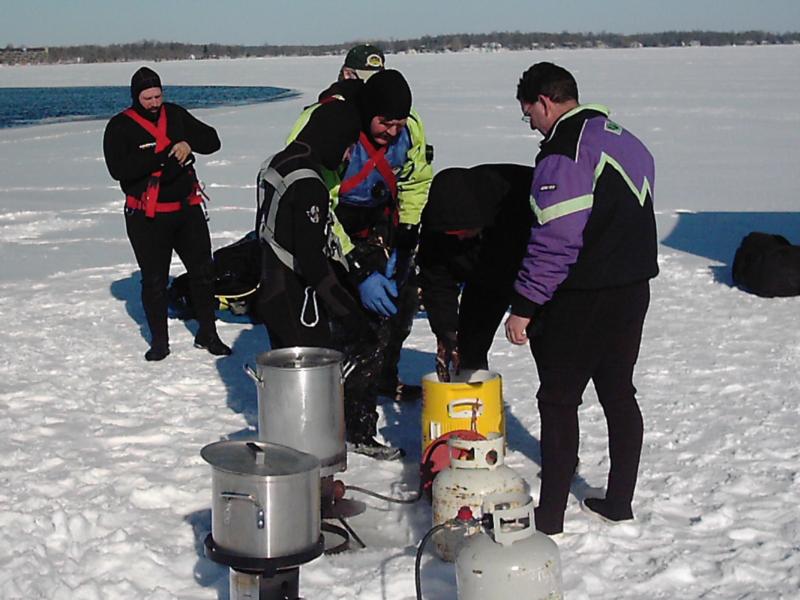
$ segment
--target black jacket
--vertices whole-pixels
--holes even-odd
[[[304,284],[313,287],[331,315],[340,318],[354,317],[362,313],[350,290],[341,285],[344,278],[344,269],[339,270],[324,252],[328,240],[329,192],[321,180],[307,178],[298,180],[290,185],[282,196],[276,216],[275,239],[278,244],[292,254],[300,272],[297,276]],[[296,141],[273,157],[269,164],[283,177],[300,169],[310,169],[321,175],[319,161],[315,160],[308,145]],[[269,285],[271,270],[290,270],[278,258],[268,245],[264,267],[264,281]],[[268,295],[283,292],[280,290],[272,290]]]
[[[520,262],[525,253],[533,218],[529,200],[533,168],[512,164],[488,164],[469,168],[454,168],[443,170],[434,177],[426,207],[423,212],[420,247],[418,258],[422,298],[432,330],[439,337],[456,332],[458,327],[459,295],[462,286],[473,286],[506,299],[510,297]],[[476,238],[460,240],[445,231],[480,228],[481,232]]]
[[[175,104],[165,102],[162,106],[167,118],[167,135],[172,142],[168,148],[156,155],[153,145],[154,137],[126,114],[120,113],[113,117],[106,126],[103,143],[106,164],[112,178],[119,181],[124,194],[139,198],[146,189],[149,176],[160,168],[162,172],[158,202],[184,201],[192,192],[197,179],[191,164],[181,167],[175,158],[166,156],[174,144],[183,141],[188,143],[193,153],[210,154],[219,150],[221,144],[215,129],[196,119],[185,109]]]

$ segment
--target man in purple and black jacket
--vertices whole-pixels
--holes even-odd
[[[657,275],[657,239],[653,207],[654,159],[642,142],[609,118],[609,110],[600,105],[579,105],[576,80],[566,69],[544,61],[527,69],[518,83],[517,96],[526,122],[544,136],[536,161],[530,199],[536,218],[514,288],[510,315],[505,323],[507,339],[516,345],[530,342],[541,384],[537,393],[541,427],[541,489],[535,527],[546,534],[561,533],[571,480],[578,462],[578,408],[589,379],[593,381],[608,424],[610,467],[605,498],[586,498],[581,508],[611,522],[633,519],[632,504],[642,443],[643,423],[631,378],[639,350],[644,319],[650,301],[649,280]]]

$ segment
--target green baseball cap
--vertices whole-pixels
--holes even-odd
[[[378,47],[368,44],[363,44],[352,47],[348,52],[344,62],[344,66],[358,71],[379,71],[385,69],[385,57],[383,51]]]

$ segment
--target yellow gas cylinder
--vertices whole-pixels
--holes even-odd
[[[487,370],[469,370],[453,376],[450,382],[440,382],[435,372],[422,377],[422,390],[423,394],[421,422],[422,430],[422,449],[423,455],[428,446],[439,437],[451,431],[462,430],[475,431],[485,436],[493,432],[498,432],[505,437],[504,407],[502,393],[502,379],[498,373]]]

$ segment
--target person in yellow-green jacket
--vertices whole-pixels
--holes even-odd
[[[358,291],[362,304],[371,315],[371,321],[379,342],[372,352],[347,347],[348,354],[363,357],[363,363],[357,366],[345,383],[345,408],[349,442],[355,451],[382,458],[388,458],[384,445],[375,440],[377,417],[375,406],[379,393],[403,400],[403,385],[397,380],[397,364],[402,343],[410,332],[413,317],[418,308],[418,293],[414,263],[421,212],[425,205],[432,176],[432,150],[427,146],[422,121],[411,107],[411,91],[405,78],[396,70],[377,69],[366,81],[342,79],[321,94],[318,102],[304,110],[288,139],[293,139],[303,128],[311,114],[321,105],[339,101],[352,102],[358,107],[362,128],[359,140],[351,149],[349,159],[334,170],[323,174],[337,221],[335,228],[349,264],[349,278]]]

